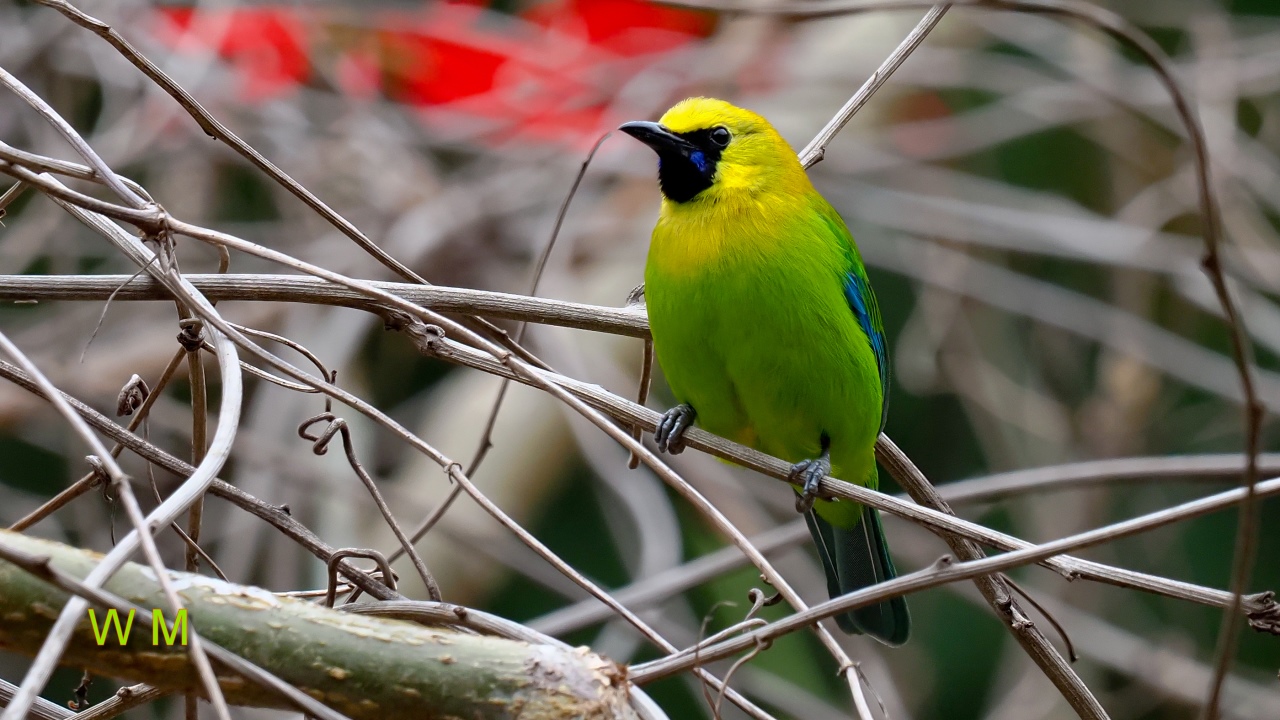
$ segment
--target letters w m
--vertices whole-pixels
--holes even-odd
[[[110,627],[114,626],[115,632],[118,642],[122,646],[127,644],[135,614],[135,610],[130,610],[125,624],[122,631],[117,610],[113,608],[107,610],[106,616],[100,628],[94,609],[89,609],[88,614],[97,645],[101,646],[105,645]]]

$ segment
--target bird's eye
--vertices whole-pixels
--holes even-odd
[[[710,131],[709,137],[712,143],[719,147],[724,147],[728,145],[731,139],[731,134],[729,130],[723,126],[717,126]]]

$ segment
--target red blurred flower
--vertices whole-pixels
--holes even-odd
[[[419,109],[424,121],[445,132],[500,141],[510,136],[582,143],[618,119],[603,117],[617,90],[645,67],[650,56],[684,47],[711,32],[711,20],[707,15],[653,5],[639,0],[564,0],[540,3],[515,16],[490,11],[478,0],[428,3],[419,11],[381,11],[357,24],[341,25],[340,10],[302,12],[292,8],[262,8],[196,13],[189,9],[161,10],[167,21],[159,34],[178,50],[191,45],[214,50],[234,66],[242,80],[241,97],[251,102],[277,96],[308,80],[311,69],[307,53],[326,54],[339,90],[361,98],[377,93]],[[319,48],[316,37],[331,41]]]
[[[201,50],[213,49],[234,68],[240,81],[241,98],[247,101],[262,101],[287,93],[309,78],[307,24],[295,8],[250,8],[208,11],[197,14],[190,8],[162,8],[158,11],[163,21],[159,33],[162,40],[168,40],[177,51],[194,47]]]

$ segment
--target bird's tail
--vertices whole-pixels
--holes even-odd
[[[878,511],[870,506],[863,506],[860,522],[849,528],[837,527],[818,516],[811,508],[805,517],[818,550],[827,580],[829,594],[832,598],[895,578],[897,574],[888,550]],[[910,628],[910,617],[904,597],[895,597],[890,600],[856,609],[850,612],[835,616],[838,626],[848,634],[866,634],[892,646],[902,645],[907,640]]]

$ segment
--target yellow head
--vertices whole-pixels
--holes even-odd
[[[629,122],[619,128],[654,149],[659,157],[659,183],[664,196],[673,203],[715,202],[736,198],[746,198],[761,192],[789,189],[802,190],[808,183],[807,176],[790,146],[764,118],[752,112],[717,99],[694,97],[680,102],[665,113],[659,122]]]

